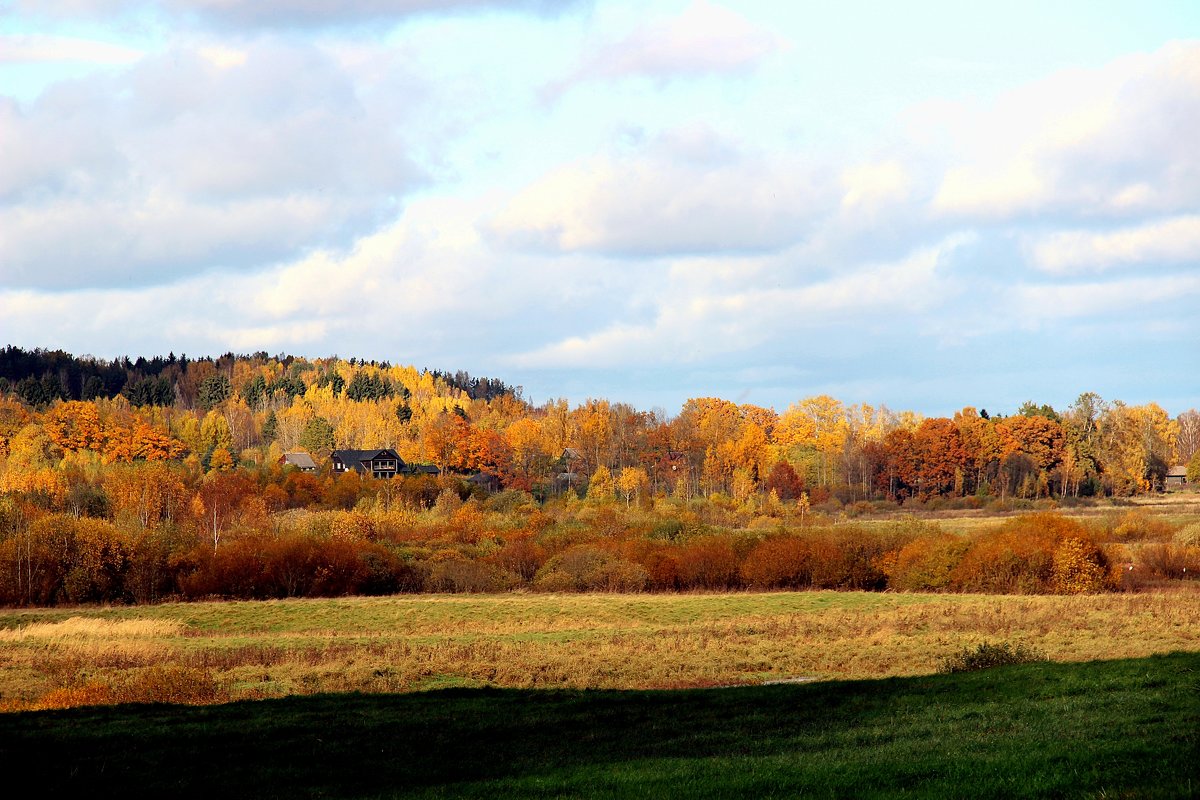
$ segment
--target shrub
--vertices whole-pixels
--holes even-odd
[[[967,672],[1009,665],[1048,661],[1044,652],[1022,644],[1012,645],[1006,642],[995,644],[984,642],[973,648],[967,647],[957,653],[939,659],[938,672],[943,674]]]
[[[892,544],[887,538],[869,529],[850,526],[839,526],[834,529],[822,532],[814,538],[814,586],[818,588],[833,588],[859,590],[880,590],[886,587],[886,577],[880,566],[884,555]]]
[[[537,572],[545,562],[546,556],[544,549],[531,539],[530,535],[517,535],[507,542],[495,553],[491,556],[491,560],[503,569],[516,575],[525,583],[531,582]]]
[[[169,703],[195,705],[211,704],[227,699],[227,694],[208,669],[171,665],[154,665],[133,673],[114,688],[118,703]]]
[[[1039,513],[1017,517],[1007,521],[997,529],[975,537],[961,561],[952,571],[951,582],[955,589],[975,592],[1021,594],[1048,593],[1077,585],[1075,578],[1084,574],[1085,591],[1095,590],[1087,580],[1095,571],[1081,565],[1080,558],[1098,565],[1102,575],[1105,564],[1102,553],[1091,544],[1086,530],[1080,523],[1055,513]],[[1055,555],[1064,541],[1076,538],[1081,544],[1069,553],[1064,550],[1056,569]],[[1060,578],[1056,588],[1056,573]]]
[[[1085,539],[1070,537],[1062,540],[1054,552],[1053,561],[1053,587],[1055,592],[1061,594],[1079,594],[1100,592],[1105,589],[1105,577],[1108,570],[1104,555],[1095,545]]]
[[[515,574],[489,564],[465,558],[446,550],[432,560],[426,586],[429,591],[459,593],[469,592],[473,593],[496,592],[509,590],[520,581]]]
[[[1181,579],[1197,576],[1200,572],[1200,547],[1169,544],[1150,544],[1142,547],[1138,554],[1138,561],[1146,567],[1152,576],[1170,579]]]
[[[660,541],[633,540],[623,545],[623,552],[625,557],[641,566],[647,574],[649,588],[654,591],[671,591],[678,590],[681,584],[677,554],[677,548]]]
[[[61,709],[85,706],[110,705],[119,702],[112,688],[107,684],[100,681],[93,680],[82,684],[52,689],[43,695],[35,702],[25,706],[15,705],[10,710],[19,710],[34,709],[38,710]]]
[[[749,554],[741,567],[742,579],[750,586],[758,588],[805,588],[812,585],[813,563],[813,552],[809,541],[798,537],[784,535],[766,539],[757,545]]]
[[[536,508],[536,504],[531,495],[525,491],[509,489],[498,493],[484,500],[484,509],[496,513],[511,514],[521,511],[529,511]]]
[[[674,519],[670,519],[659,522],[655,525],[649,534],[648,538],[659,540],[674,541],[683,534],[685,527],[682,521]]]
[[[1186,526],[1174,535],[1173,540],[1176,544],[1186,546],[1195,546],[1200,547],[1200,521]]]
[[[1172,526],[1164,520],[1155,518],[1140,510],[1130,510],[1121,516],[1120,520],[1113,528],[1111,534],[1113,538],[1119,541],[1137,541],[1154,540],[1159,541],[1170,540],[1172,533]]]
[[[538,572],[533,587],[542,591],[562,592],[573,591],[604,591],[625,592],[642,591],[646,588],[648,577],[646,570],[640,565],[626,560],[598,547],[587,545],[577,545],[550,559]]]
[[[971,510],[983,508],[983,498],[975,495],[950,498],[946,503],[946,508],[953,510]]]
[[[711,589],[726,589],[736,587],[739,568],[738,558],[735,549],[727,536],[714,535],[698,537],[681,546],[677,552],[679,575],[685,588]]]
[[[950,585],[951,574],[970,545],[964,538],[950,534],[937,534],[920,537],[910,542],[898,551],[894,560],[883,568],[887,575],[889,588],[907,591],[938,591],[946,589]]]

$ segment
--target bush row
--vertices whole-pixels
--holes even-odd
[[[253,599],[388,594],[405,592],[588,591],[681,591],[821,589],[1022,593],[1081,593],[1137,588],[1149,581],[1192,578],[1200,573],[1200,545],[1185,537],[1169,543],[1097,543],[1092,531],[1075,521],[1050,512],[1014,517],[989,530],[968,536],[948,534],[929,524],[909,522],[874,529],[854,524],[719,532],[679,525],[638,531],[610,527],[604,518],[591,518],[591,524],[555,524],[537,514],[523,517],[524,525],[499,531],[484,526],[479,508],[467,503],[453,512],[434,537],[402,513],[330,512],[272,516],[270,527],[231,530],[216,540],[200,531],[167,525],[130,532],[107,521],[47,513],[0,539],[0,603],[11,605],[148,602],[216,597]]]

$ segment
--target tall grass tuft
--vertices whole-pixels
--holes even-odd
[[[1019,643],[1015,645],[1005,642],[993,644],[985,642],[973,648],[968,647],[959,652],[939,659],[938,672],[945,674],[982,670],[994,667],[1048,661],[1046,654],[1039,650]]]

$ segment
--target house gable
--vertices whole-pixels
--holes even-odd
[[[392,448],[368,450],[335,450],[331,456],[334,473],[340,473],[353,470],[362,475],[370,475],[376,478],[391,478],[405,470],[405,462]]]

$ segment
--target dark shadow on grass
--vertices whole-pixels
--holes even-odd
[[[133,706],[0,715],[0,764],[46,796],[199,797],[581,796],[843,796],[1050,797],[1091,795],[1185,797],[1200,793],[1200,653],[1084,664],[1036,664],[964,674],[902,679],[664,692],[459,689],[404,695],[330,695],[205,707]]]

